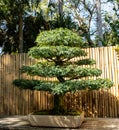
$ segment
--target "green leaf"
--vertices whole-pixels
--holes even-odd
[[[41,59],[39,58],[41,58],[53,60],[54,62],[57,61],[57,58],[60,57],[59,59],[63,60],[67,60],[67,59],[69,60],[75,57],[86,56],[87,54],[85,51],[78,47],[74,47],[62,46],[43,46],[41,47],[35,47],[31,48],[28,54],[33,58]]]
[[[82,42],[82,38],[75,33],[70,30],[69,30],[65,28],[60,28],[50,31],[44,31],[39,34],[36,40],[36,41],[39,46],[63,46],[61,45],[65,46],[76,47],[80,47],[84,46],[84,43]]]
[[[40,33],[36,40],[37,44],[37,46],[30,49],[29,53],[29,57],[30,56],[34,58],[39,59],[37,63],[33,65],[29,66],[24,66],[19,70],[23,73],[28,73],[26,74],[34,76],[36,75],[42,77],[53,78],[57,78],[57,81],[53,81],[31,80],[27,80],[19,79],[14,81],[14,84],[21,88],[27,89],[38,90],[48,91],[54,94],[61,95],[65,94],[67,92],[74,92],[78,90],[86,90],[84,89],[92,90],[96,89],[97,90],[101,88],[105,88],[105,89],[109,88],[114,85],[113,84],[109,79],[98,79],[97,77],[101,75],[102,71],[100,69],[94,68],[89,67],[89,65],[91,65],[95,63],[95,61],[89,58],[84,58],[87,54],[83,49],[80,48],[85,44],[81,41],[81,37],[67,29],[63,29],[62,28],[58,29],[47,31]],[[79,59],[76,61],[72,60],[72,58],[81,57],[83,55],[83,59]],[[91,79],[94,75],[95,76],[95,80]],[[83,65],[88,65],[88,67],[82,66]],[[46,60],[41,60],[41,59],[45,59]]]

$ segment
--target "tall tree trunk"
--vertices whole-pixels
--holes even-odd
[[[96,0],[96,4],[97,18],[97,27],[98,41],[98,46],[103,46],[102,43],[103,37],[102,26],[102,22],[101,9],[101,0]]]
[[[58,12],[60,16],[61,18],[63,14],[63,0],[58,0]]]
[[[59,21],[59,26],[62,27],[63,17],[63,0],[58,0],[58,9]]]
[[[23,11],[19,12],[19,53],[23,53],[23,23],[22,12]]]

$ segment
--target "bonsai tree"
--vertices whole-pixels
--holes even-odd
[[[62,114],[66,113],[61,102],[63,96],[68,92],[75,92],[79,90],[86,90],[84,89],[92,90],[96,89],[97,90],[100,88],[109,88],[114,84],[108,79],[102,79],[98,78],[94,80],[95,79],[87,79],[89,78],[84,79],[84,77],[90,77],[94,76],[97,77],[101,75],[101,70],[96,68],[91,68],[90,65],[95,64],[95,61],[91,59],[85,58],[86,59],[82,59],[79,57],[84,57],[88,54],[81,48],[85,46],[85,45],[80,36],[70,30],[62,28],[58,28],[58,29],[47,31],[42,32],[37,36],[36,40],[37,46],[31,48],[29,52],[28,53],[30,57],[37,59],[37,63],[33,65],[29,66],[24,66],[20,69],[22,73],[27,73],[28,75],[35,76],[46,77],[51,79],[52,78],[56,80],[48,80],[46,81],[41,79],[37,80],[21,79],[15,79],[13,83],[17,86],[24,89],[40,90],[47,91],[55,96],[54,97],[54,106],[53,110],[54,114]],[[89,65],[89,67],[84,67],[81,65]],[[75,58],[78,57],[76,61],[72,59]]]

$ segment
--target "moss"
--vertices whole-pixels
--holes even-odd
[[[64,112],[60,111],[56,112],[52,110],[47,111],[49,110],[42,110],[40,111],[36,111],[31,114],[36,115],[73,115],[71,116],[76,115],[80,115],[82,113],[79,111],[64,111],[66,112],[62,111]]]

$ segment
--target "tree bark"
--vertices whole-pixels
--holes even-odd
[[[63,14],[63,0],[58,0],[59,5],[58,3],[59,8],[58,6],[58,12],[61,18]]]
[[[98,46],[100,46],[100,47],[104,45],[102,44],[103,36],[102,26],[102,22],[101,9],[101,0],[96,0],[96,5],[97,19],[97,28],[98,42]]]
[[[23,23],[22,12],[19,12],[19,53],[23,53]]]
[[[57,113],[61,114],[59,113],[64,112],[64,109],[62,105],[62,95],[55,94],[54,97],[54,109],[53,109],[55,114],[56,113],[59,114]]]

